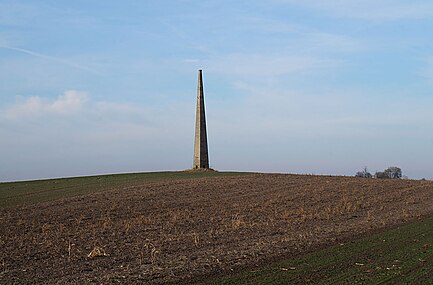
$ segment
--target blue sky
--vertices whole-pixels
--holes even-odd
[[[219,1],[60,1],[16,1],[0,0],[0,181],[125,172],[186,169],[192,166],[197,69],[203,68],[211,167],[221,170],[247,170],[252,171],[352,175],[366,165],[372,172],[397,165],[411,178],[433,178],[433,1],[370,0],[324,1],[319,0]]]

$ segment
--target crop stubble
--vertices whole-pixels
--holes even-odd
[[[219,272],[229,272],[243,266],[252,266],[266,260],[299,254],[346,239],[387,227],[394,226],[419,217],[433,213],[433,181],[357,179],[359,178],[298,175],[256,174],[236,177],[216,177],[143,183],[143,185],[113,190],[28,206],[0,210],[0,283],[82,284],[141,283],[152,284],[183,283],[187,280],[197,280]]]

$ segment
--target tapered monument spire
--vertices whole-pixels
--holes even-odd
[[[203,89],[202,70],[198,70],[198,80],[197,99],[196,120],[195,135],[194,152],[193,169],[209,169],[208,147],[207,140],[206,124],[205,113],[204,94]]]

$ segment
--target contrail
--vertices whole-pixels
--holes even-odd
[[[83,70],[98,74],[102,74],[100,72],[91,68],[71,62],[63,59],[38,53],[33,51],[21,48],[6,46],[0,46],[0,48],[11,50],[27,54],[36,57],[40,58],[45,59],[59,63],[72,67]]]

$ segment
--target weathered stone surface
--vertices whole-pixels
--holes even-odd
[[[197,101],[196,118],[195,137],[194,150],[193,169],[209,169],[208,147],[207,138],[206,124],[205,113],[204,94],[203,87],[202,70],[198,70],[198,78]]]

